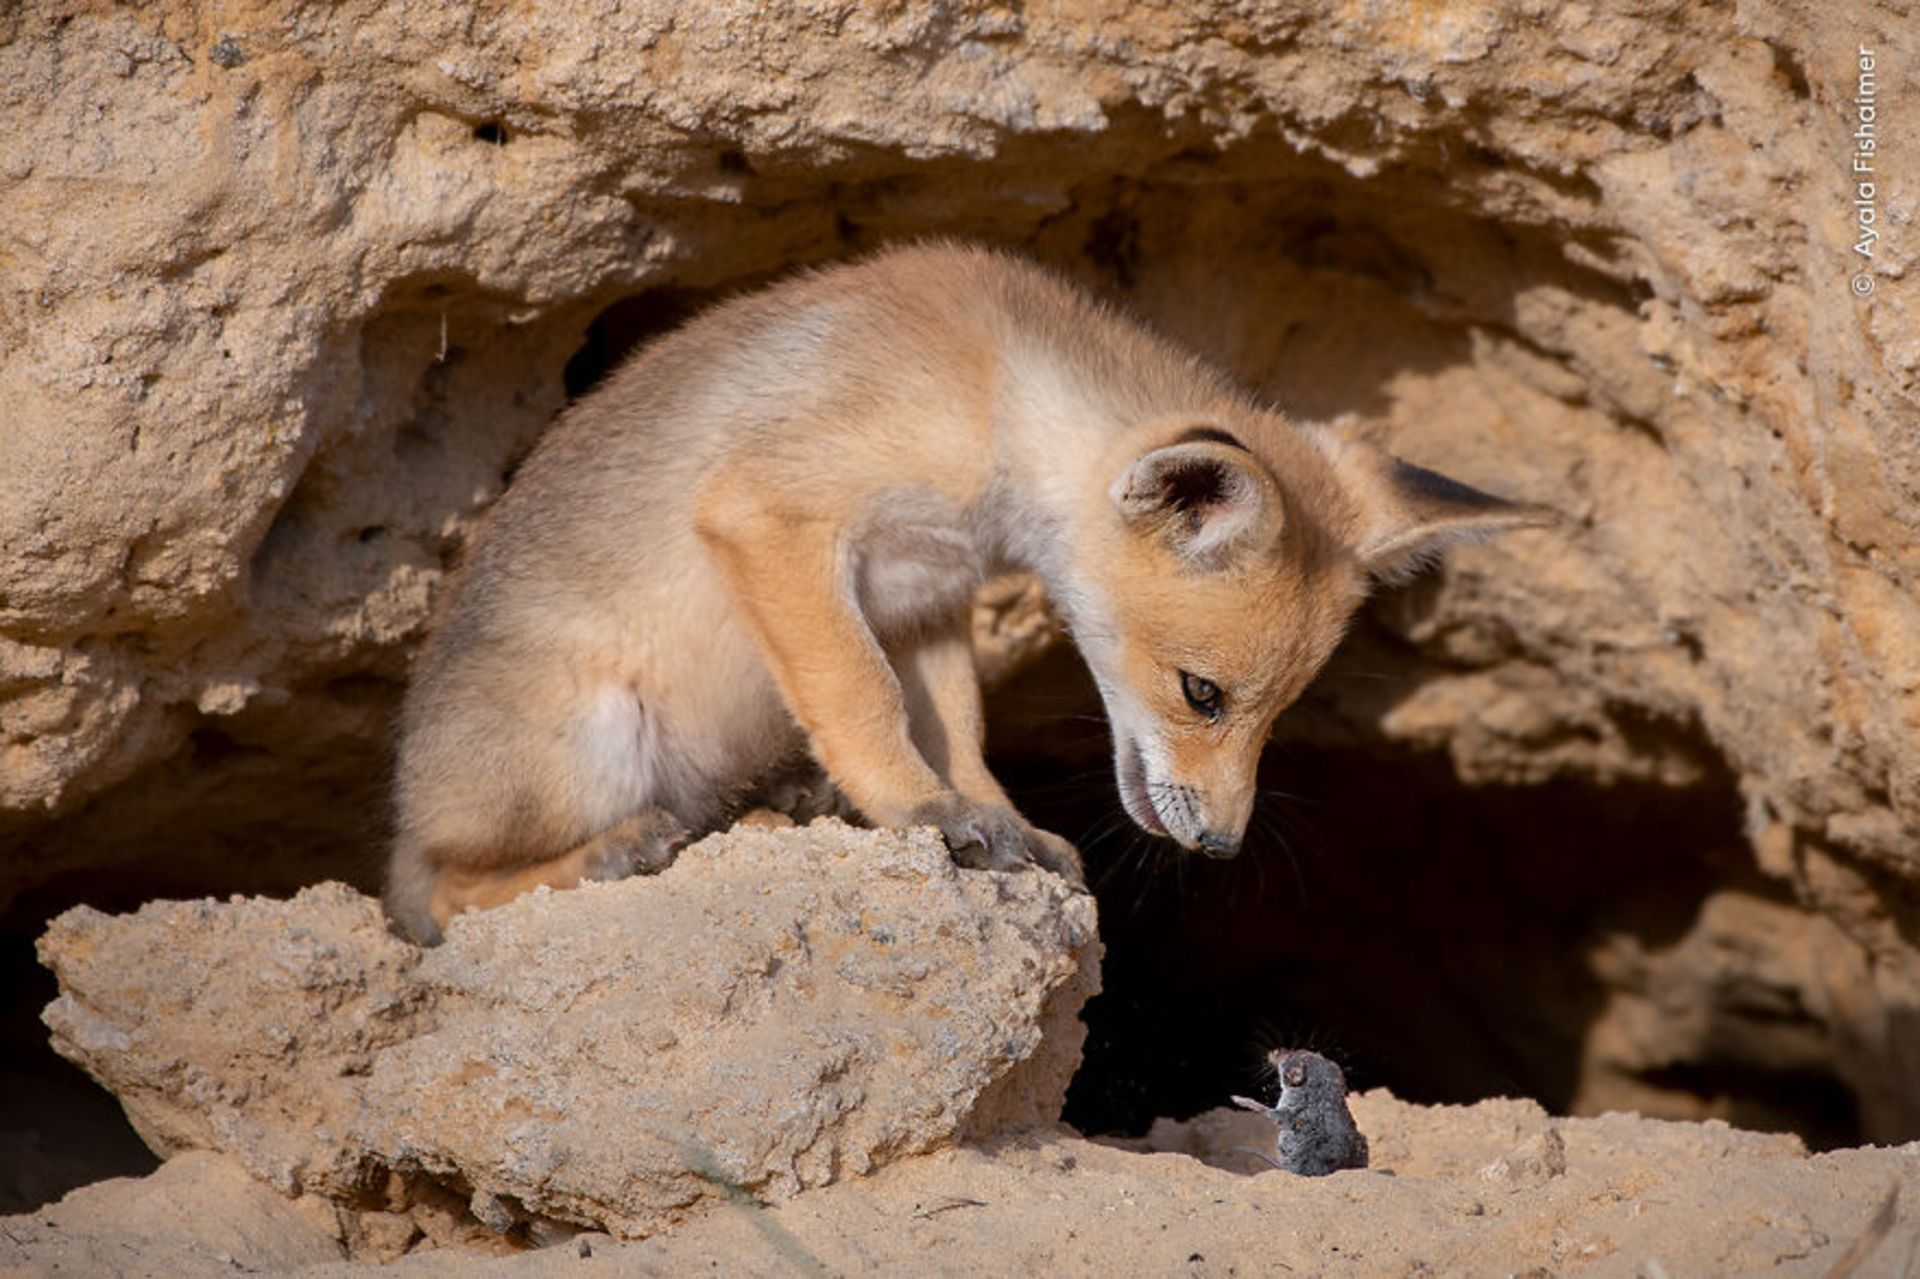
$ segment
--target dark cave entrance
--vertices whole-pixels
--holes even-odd
[[[679,327],[717,299],[713,294],[698,290],[665,287],[624,297],[601,310],[588,327],[584,340],[563,369],[563,382],[568,399],[573,401],[592,389],[644,343]]]
[[[1255,822],[1238,859],[1214,863],[1144,837],[1119,815],[1096,698],[1071,655],[1056,654],[1003,695],[993,764],[1030,818],[1081,842],[1100,907],[1104,988],[1083,1013],[1090,1033],[1064,1118],[1085,1133],[1139,1135],[1158,1117],[1187,1118],[1241,1095],[1269,1095],[1264,1056],[1275,1047],[1310,1047],[1342,1063],[1355,1090],[1384,1084],[1405,1101],[1453,1105],[1498,1096],[1531,1097],[1556,1114],[1574,1106],[1585,1038],[1608,996],[1586,959],[1605,935],[1627,932],[1656,949],[1685,935],[1708,894],[1729,887],[1779,896],[1753,869],[1741,828],[1742,805],[1733,777],[1721,770],[1690,788],[1560,781],[1538,786],[1474,787],[1461,783],[1445,756],[1347,740],[1315,744],[1313,694],[1291,712],[1307,723],[1267,749]],[[1861,1140],[1853,1096],[1837,1077],[1731,1060],[1686,1062],[1645,1082],[1723,1102],[1738,1125],[1797,1132],[1818,1149]],[[1349,678],[1338,657],[1323,679]]]

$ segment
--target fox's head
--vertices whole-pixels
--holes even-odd
[[[1216,858],[1237,853],[1254,805],[1258,761],[1274,720],[1325,664],[1374,580],[1405,575],[1453,541],[1555,520],[1544,508],[1514,505],[1362,445],[1263,414],[1236,414],[1221,420],[1162,424],[1130,431],[1108,455],[1101,491],[1087,494],[1079,526],[1079,586],[1066,609],[1111,721],[1119,795],[1138,826]]]

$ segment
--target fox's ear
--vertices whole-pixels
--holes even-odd
[[[1151,450],[1134,461],[1110,486],[1109,495],[1129,526],[1162,538],[1179,557],[1198,568],[1218,568],[1241,548],[1270,543],[1283,522],[1278,487],[1259,460],[1238,445],[1207,440],[1175,443]]]
[[[1363,444],[1341,443],[1332,450],[1334,462],[1362,514],[1353,552],[1361,565],[1372,575],[1389,581],[1408,576],[1435,558],[1446,546],[1522,527],[1543,527],[1558,523],[1561,516],[1547,507],[1506,501]]]

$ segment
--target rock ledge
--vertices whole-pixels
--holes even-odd
[[[497,1234],[552,1221],[644,1237],[731,1193],[774,1201],[964,1137],[981,1138],[1056,1121],[1084,1034],[1076,1014],[1099,980],[1093,901],[1050,875],[960,872],[932,832],[865,831],[826,821],[800,831],[738,830],[697,843],[665,875],[535,896],[455,923],[444,946],[425,952],[389,934],[376,901],[331,883],[291,898],[155,903],[117,919],[82,906],[57,918],[39,945],[63,992],[44,1014],[56,1047],[119,1096],[142,1137],[160,1154],[215,1148],[283,1192],[321,1195],[362,1214],[404,1215],[431,1235],[452,1230],[451,1196]],[[407,1240],[412,1231],[389,1219],[377,1232]]]

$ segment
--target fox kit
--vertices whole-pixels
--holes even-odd
[[[420,662],[402,714],[389,905],[405,930],[430,940],[461,910],[496,905],[541,883],[558,887],[665,865],[688,832],[716,828],[758,787],[809,752],[842,796],[875,824],[936,826],[961,864],[1007,869],[1030,861],[1078,878],[1075,848],[1022,819],[983,763],[981,699],[968,640],[969,603],[987,573],[1023,567],[1039,577],[1091,670],[1110,719],[1120,800],[1137,825],[1214,858],[1237,851],[1254,801],[1256,763],[1273,721],[1329,657],[1374,576],[1399,573],[1449,540],[1548,520],[1540,508],[1518,507],[1262,408],[1208,365],[1029,264],[983,249],[930,244],[807,275],[724,305],[650,347],[566,413],[533,453],[484,526]]]

